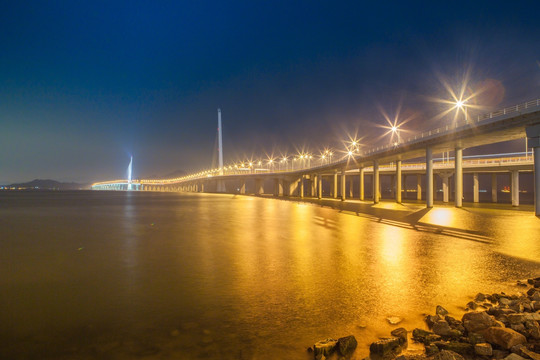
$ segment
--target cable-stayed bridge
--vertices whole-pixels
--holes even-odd
[[[478,175],[488,173],[492,175],[492,201],[497,202],[497,174],[508,173],[511,180],[510,191],[513,206],[519,205],[519,173],[534,172],[534,198],[536,215],[540,215],[540,98],[493,112],[465,119],[446,126],[417,134],[392,145],[376,146],[364,152],[351,152],[340,158],[322,158],[318,160],[300,157],[284,162],[251,163],[240,166],[230,166],[173,179],[113,180],[93,184],[92,188],[96,190],[113,190],[166,191],[215,192],[283,196],[312,197],[321,198],[328,196],[345,201],[350,198],[355,184],[358,191],[357,199],[366,201],[366,176],[371,178],[371,200],[377,204],[381,198],[381,175],[390,176],[395,202],[403,202],[402,193],[409,191],[405,187],[407,176],[416,176],[417,194],[419,201],[423,191],[426,207],[434,207],[435,173],[442,182],[443,201],[448,202],[451,194],[456,207],[461,207],[463,203],[463,173],[473,173],[473,196],[475,202],[479,201]],[[485,155],[474,157],[463,157],[463,150],[522,138],[526,138],[533,153],[515,154]],[[439,158],[433,154],[444,154]],[[443,155],[452,152],[454,156]]]

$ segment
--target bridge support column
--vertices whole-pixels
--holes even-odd
[[[534,193],[535,215],[540,217],[540,125],[537,125],[526,128],[526,132],[528,144],[528,146],[533,148],[534,168]]]
[[[364,173],[364,168],[360,168],[359,171],[359,193],[360,191],[359,197],[361,201],[364,201],[365,197],[365,192]]]
[[[417,200],[419,200],[419,202],[422,198],[422,190],[421,179],[421,175],[419,174],[417,174]]]
[[[337,198],[338,186],[338,174],[337,170],[334,171],[333,180],[332,197],[335,198]]]
[[[318,199],[322,199],[322,174],[318,174],[317,177],[317,187]]]
[[[512,206],[519,206],[519,171],[515,170],[511,172],[511,190]]]
[[[495,173],[494,172],[491,176],[491,191],[492,201],[493,203],[497,203],[498,199],[497,198],[497,174]]]
[[[300,178],[300,183],[299,194],[300,198],[303,198],[304,196],[304,176],[303,174]]]
[[[264,181],[261,179],[255,179],[255,192],[257,195],[261,195],[264,194]]]
[[[444,203],[448,203],[449,201],[449,182],[450,174],[448,173],[441,173],[440,176],[442,180],[443,200]]]
[[[246,183],[244,179],[243,179],[241,180],[240,181],[240,194],[245,194],[246,192]]]
[[[349,197],[352,198],[353,198],[353,189],[354,181],[353,177],[350,177],[349,180]]]
[[[478,173],[473,173],[473,201],[474,203],[478,203],[479,201],[479,180]]]
[[[344,201],[346,200],[346,170],[344,167],[341,171],[341,200]]]
[[[288,196],[294,196],[296,191],[297,191],[298,187],[298,185],[299,181],[296,179],[294,179],[289,182],[289,189]]]
[[[217,192],[221,193],[225,193],[226,191],[225,182],[222,180],[217,180]]]
[[[426,206],[431,209],[433,206],[434,182],[433,173],[433,165],[432,148],[426,148]]]
[[[315,197],[317,192],[317,175],[313,174],[310,175],[310,180],[311,190],[310,195],[311,197]]]
[[[395,186],[395,198],[397,203],[402,203],[402,172],[401,168],[402,162],[401,160],[397,160],[396,165],[396,173],[395,177],[396,181]]]
[[[201,182],[200,187],[200,192],[204,192],[205,190],[205,183],[203,182]]]
[[[380,187],[379,168],[379,164],[377,160],[374,160],[373,167],[373,201],[375,204],[379,203],[380,199]]]
[[[455,150],[455,206],[461,209],[463,198],[463,167],[462,163],[463,149],[457,147]]]
[[[403,175],[402,180],[403,178],[402,182],[403,196],[406,200],[407,198],[407,188],[406,184],[407,186],[406,179],[407,179],[406,175]]]

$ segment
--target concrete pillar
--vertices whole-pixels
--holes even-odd
[[[246,184],[245,179],[241,179],[240,182],[240,194],[245,194],[246,192]]]
[[[361,168],[359,170],[359,190],[360,192],[359,197],[361,201],[364,201],[365,199],[365,191],[364,174],[364,170],[365,169]]]
[[[478,173],[473,173],[473,201],[474,203],[478,203],[479,201],[479,182]]]
[[[299,193],[300,198],[303,198],[304,196],[304,176],[302,175],[300,179],[300,190],[299,188],[300,195]]]
[[[540,217],[540,138],[537,138],[538,146],[533,146],[534,168],[534,191],[535,215]],[[528,144],[531,144],[530,140]]]
[[[201,182],[200,187],[200,192],[204,192],[205,190],[205,183],[203,182]]]
[[[534,193],[535,215],[540,217],[540,124],[532,126],[526,128],[526,133],[528,145],[529,147],[533,148],[534,168]]]
[[[429,208],[433,207],[434,182],[433,173],[433,164],[432,149],[428,147],[426,150],[426,206]]]
[[[317,192],[317,175],[313,174],[310,176],[311,188],[311,197],[315,197]]]
[[[421,179],[421,175],[419,174],[417,174],[417,200],[421,200],[422,198],[422,192]]]
[[[402,201],[402,172],[401,168],[402,162],[401,160],[397,160],[396,165],[396,173],[395,177],[396,181],[395,186],[395,198],[397,203],[401,203]]]
[[[318,199],[322,199],[322,174],[318,174],[317,177],[317,187]]]
[[[335,198],[337,198],[338,186],[338,171],[336,170],[334,171],[333,180],[332,197]]]
[[[407,176],[405,175],[403,175],[402,186],[403,192],[403,196],[406,200],[407,196],[407,185],[406,187],[407,181],[406,183]]]
[[[350,177],[349,180],[349,197],[352,198],[353,198],[353,183],[354,185],[353,177]]]
[[[455,148],[455,153],[455,206],[459,208],[462,207],[463,195],[463,170],[462,163],[463,149],[459,148]]]
[[[449,201],[449,181],[450,175],[445,173],[444,173],[442,174],[441,175],[442,181],[443,197],[443,201],[444,203],[448,203]]]
[[[344,167],[341,171],[341,200],[344,201],[346,200],[346,170]]]
[[[264,183],[263,179],[255,179],[255,192],[257,195],[261,195],[264,194]]]
[[[374,160],[373,167],[373,201],[375,204],[379,203],[380,199],[380,187],[379,168],[379,164],[377,160]]]
[[[497,203],[498,199],[497,198],[498,193],[497,192],[497,175],[496,173],[492,173],[491,178],[491,191],[492,201],[493,203]]]
[[[519,171],[515,170],[511,172],[511,188],[512,206],[519,206]]]
[[[289,182],[288,191],[288,196],[294,196],[296,191],[297,191],[298,185],[298,180],[296,179],[294,179]]]

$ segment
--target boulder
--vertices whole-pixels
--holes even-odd
[[[455,341],[446,342],[442,341],[438,341],[433,343],[441,350],[446,350],[454,352],[459,354],[464,355],[472,354],[474,351],[474,347],[472,344],[459,342]]]
[[[470,312],[463,315],[462,320],[463,325],[468,332],[480,332],[490,327],[495,326],[495,320],[491,317],[484,311],[480,312],[473,311],[475,312]]]
[[[348,335],[350,336],[343,337],[338,339],[338,347],[337,345],[340,354],[345,357],[349,357],[355,350],[358,344],[357,341],[353,335]]]
[[[443,320],[440,320],[433,324],[432,331],[436,334],[442,336],[450,336],[452,328],[450,326],[447,321]]]
[[[507,315],[508,322],[511,324],[520,324],[524,322],[525,322],[525,314],[521,314],[517,313],[515,314],[511,314]]]
[[[443,317],[447,315],[448,315],[448,311],[446,309],[439,305],[437,305],[436,310],[436,314]]]
[[[521,334],[511,329],[500,327],[490,327],[483,332],[483,335],[487,342],[497,345],[505,349],[510,349],[512,346],[526,343],[526,338]]]
[[[388,357],[390,355],[395,355],[401,352],[400,343],[399,338],[393,337],[389,338],[385,338],[375,342],[370,345],[370,353],[376,355],[380,356],[384,358]]]
[[[477,355],[486,356],[491,356],[492,354],[492,348],[491,344],[487,343],[479,343],[474,346],[474,350]]]
[[[415,328],[412,333],[412,339],[418,342],[424,342],[425,338],[430,335],[435,335],[435,334],[429,331],[423,330],[424,329]]]
[[[407,343],[407,331],[405,328],[401,327],[402,328],[393,329],[395,330],[391,331],[391,335],[400,339],[400,345]]]
[[[403,319],[399,317],[394,316],[392,317],[388,317],[387,320],[391,325],[396,325],[403,321]]]
[[[540,323],[540,313],[527,313],[529,314],[524,314],[524,321],[530,321],[528,320],[535,321],[539,321]]]
[[[482,293],[479,293],[475,296],[474,301],[481,302],[485,301],[486,299],[486,295]]]
[[[337,340],[328,338],[330,339],[323,340],[316,343],[313,347],[314,356],[322,355],[327,356],[331,354],[335,351],[337,343]]]
[[[528,348],[525,348],[521,349],[522,353],[527,356],[533,360],[540,360],[540,354],[537,353],[527,349]]]
[[[503,359],[510,354],[508,353],[510,352],[503,350],[493,350],[493,354],[492,356],[493,358],[498,360]]]
[[[427,344],[429,345],[425,345],[425,352],[427,356],[431,356],[439,352],[439,348],[436,345],[432,344]]]
[[[452,351],[444,350],[442,350],[433,357],[433,360],[464,360],[463,356],[462,356],[459,354]]]
[[[471,301],[466,304],[466,307],[471,310],[476,310],[478,306],[477,302]]]
[[[510,354],[503,359],[505,360],[524,360],[526,359],[514,353],[512,353]]]
[[[481,343],[485,343],[485,339],[481,334],[475,333],[469,333],[468,340],[468,342],[474,345],[477,344]]]
[[[425,321],[429,328],[432,328],[433,324],[438,321],[444,319],[438,315],[428,315],[427,317],[426,315]]]

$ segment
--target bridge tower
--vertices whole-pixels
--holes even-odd
[[[220,177],[224,174],[223,169],[223,154],[222,133],[221,111],[219,107],[217,111],[218,113],[218,152],[219,172]],[[226,191],[224,181],[222,180],[218,180],[217,183],[217,192],[224,192]]]
[[[128,182],[127,190],[132,190],[132,164],[133,158],[131,155],[131,157],[127,172]]]

